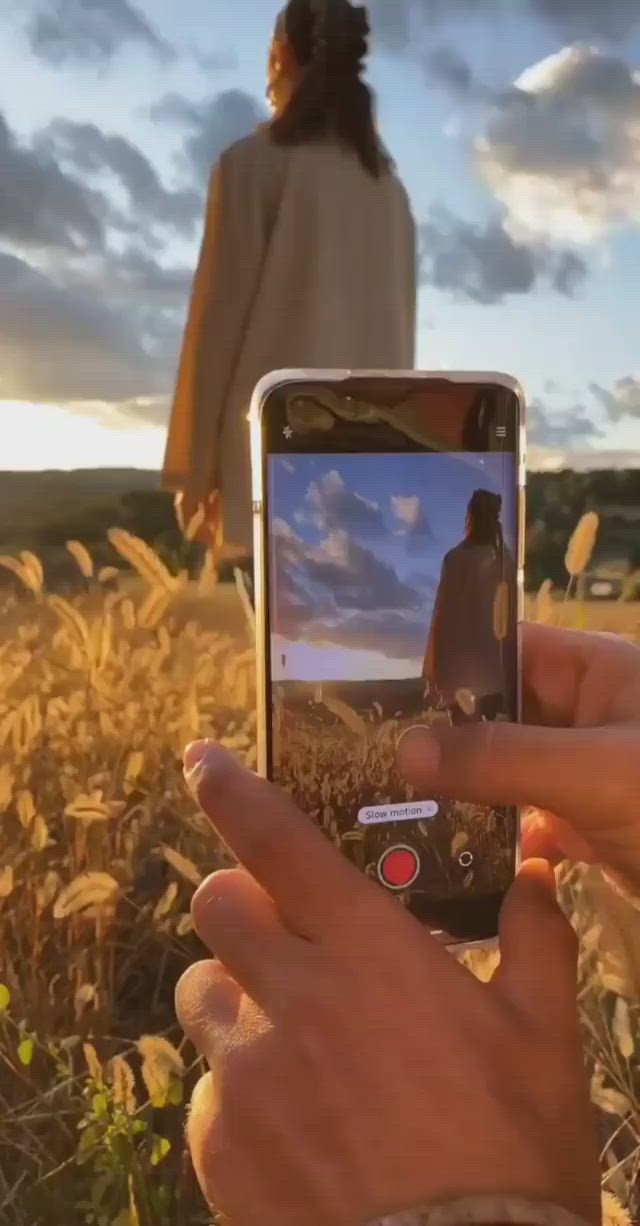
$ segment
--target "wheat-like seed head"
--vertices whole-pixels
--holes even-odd
[[[21,581],[25,588],[35,594],[39,594],[40,590],[40,586],[35,579],[33,572],[21,562],[13,556],[0,556],[0,567],[10,571]]]
[[[604,1191],[602,1195],[602,1210],[603,1226],[633,1226],[632,1218],[629,1212],[611,1192]]]
[[[88,550],[80,541],[75,540],[71,540],[66,543],[66,548],[76,562],[81,573],[86,579],[92,579],[94,572],[94,567],[93,560]]]
[[[553,582],[549,579],[545,579],[542,584],[536,596],[535,609],[535,621],[541,624],[552,624],[554,616],[554,604],[552,595],[553,587]]]
[[[176,581],[159,557],[145,541],[122,529],[113,528],[108,531],[108,537],[112,545],[116,550],[138,573],[148,584],[152,588],[160,587],[168,593],[174,593],[176,586]]]
[[[582,575],[585,571],[591,559],[596,542],[599,528],[599,516],[594,512],[587,512],[579,521],[570,540],[565,557],[565,564],[568,574],[573,578]]]

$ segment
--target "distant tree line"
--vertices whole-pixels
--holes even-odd
[[[528,590],[537,590],[545,579],[551,579],[555,585],[564,586],[567,579],[564,561],[568,541],[580,517],[588,511],[596,511],[601,517],[600,531],[593,564],[609,560],[626,560],[630,572],[640,569],[640,469],[581,472],[529,473],[527,488],[527,569],[526,580]],[[634,511],[639,516],[634,526],[632,516]]]
[[[4,524],[0,529],[0,552],[15,553],[28,548],[42,557],[49,587],[61,588],[77,580],[77,568],[65,548],[67,540],[80,540],[91,552],[97,566],[124,565],[111,548],[107,538],[108,529],[117,525],[149,542],[173,572],[186,568],[195,573],[202,559],[202,547],[186,543],[176,522],[172,497],[157,489],[132,489],[126,492],[105,490],[99,501],[86,506],[75,504],[56,511],[50,507],[22,533],[18,515],[15,524]],[[597,558],[625,556],[630,569],[640,569],[640,469],[618,471],[530,473],[527,492],[527,589],[536,590],[547,577],[560,587],[567,583],[564,562],[567,543],[581,515],[590,510],[608,509],[602,520]],[[614,512],[616,508],[638,512],[636,528]],[[0,570],[0,582],[11,582],[11,576]],[[70,489],[74,474],[69,474]]]

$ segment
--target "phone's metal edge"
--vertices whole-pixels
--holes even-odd
[[[517,578],[518,624],[517,657],[518,703],[517,720],[522,720],[522,625],[524,618],[524,550],[526,519],[526,402],[524,390],[518,380],[504,372],[488,371],[407,370],[319,369],[286,368],[271,372],[260,380],[253,392],[248,418],[250,427],[254,547],[254,578],[256,631],[257,771],[264,778],[267,774],[267,743],[266,632],[267,618],[259,615],[265,604],[265,569],[268,562],[264,547],[264,507],[261,411],[266,396],[275,389],[289,383],[310,381],[339,383],[351,378],[439,379],[457,383],[492,382],[513,392],[518,399],[519,419],[517,467],[518,539]],[[497,949],[498,936],[485,940],[450,944],[445,947],[457,955],[475,951]],[[517,812],[516,873],[521,866],[521,814]]]

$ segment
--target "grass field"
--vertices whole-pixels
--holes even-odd
[[[201,734],[216,736],[255,764],[254,666],[252,638],[233,591],[216,590],[214,576],[206,572],[195,586],[171,576],[144,543],[116,532],[112,543],[138,576],[135,584],[93,571],[91,560],[81,546],[73,547],[86,589],[71,602],[45,594],[38,558],[26,555],[18,564],[24,595],[0,597],[0,1219],[9,1226],[85,1226],[197,1226],[208,1221],[183,1146],[184,1101],[198,1072],[193,1053],[182,1041],[173,1017],[173,988],[178,974],[200,950],[190,927],[189,900],[195,884],[227,857],[183,788],[180,760],[183,744]],[[608,894],[597,877],[572,872],[564,891],[581,934],[581,1007],[602,1140],[604,1185],[640,1215],[640,1085],[637,1030],[640,975],[637,921],[631,910]],[[640,605],[555,606],[555,617],[635,636],[640,624]],[[492,962],[488,955],[475,962],[477,973],[487,976]]]

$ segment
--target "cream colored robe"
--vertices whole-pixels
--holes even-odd
[[[252,390],[263,375],[284,367],[412,368],[414,363],[416,300],[416,252],[415,229],[407,194],[394,173],[375,179],[365,171],[354,154],[331,142],[282,147],[272,143],[267,127],[228,148],[212,174],[204,237],[185,334],[163,470],[163,485],[199,500],[217,488],[222,491],[225,543],[252,550],[249,441],[247,416]]]

